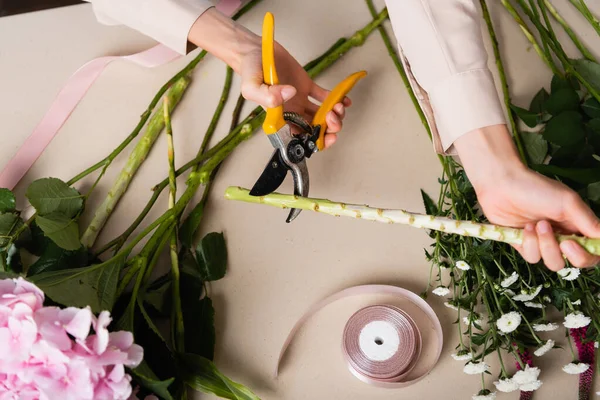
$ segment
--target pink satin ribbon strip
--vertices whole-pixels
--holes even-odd
[[[109,56],[97,58],[85,64],[74,73],[60,91],[51,106],[37,126],[0,173],[0,187],[4,188],[13,189],[41,155],[69,117],[95,81],[109,64],[116,60],[125,60],[145,68],[152,68],[164,65],[182,56],[163,45],[157,45],[149,49],[136,54],[125,56]],[[241,6],[241,0],[221,0],[216,7],[224,14],[230,16]]]
[[[410,316],[403,311],[393,306],[382,305],[367,307],[358,311],[349,320],[345,328],[341,346],[351,372],[360,380],[374,386],[386,388],[403,388],[418,382],[430,373],[439,359],[443,346],[443,333],[440,321],[431,307],[418,295],[408,290],[394,286],[384,285],[363,285],[349,288],[334,294],[322,300],[311,306],[292,328],[281,349],[276,366],[275,377],[278,376],[281,362],[296,333],[310,317],[329,304],[348,297],[371,295],[391,295],[398,298],[408,300],[416,306],[427,316],[431,323],[436,337],[436,348],[434,354],[434,358],[423,373],[409,380],[405,379],[417,363],[421,352],[421,338],[419,330]],[[375,362],[363,359],[357,344],[352,344],[363,327],[368,323],[377,320],[384,320],[396,327],[402,348],[387,362]]]

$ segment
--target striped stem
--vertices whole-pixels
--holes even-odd
[[[306,198],[290,195],[275,193],[260,197],[250,195],[249,190],[238,187],[229,187],[224,194],[227,199],[267,205],[284,209],[293,208],[314,211],[334,216],[342,216],[379,222],[383,223],[408,225],[420,229],[426,229],[465,236],[517,245],[522,244],[523,230],[488,224],[456,220],[444,217],[439,217],[400,210],[376,208],[364,205],[349,204],[331,201],[326,199]],[[558,241],[574,240],[592,254],[600,255],[600,239],[594,239],[572,235],[556,235]]]
[[[545,6],[552,16],[562,27],[585,58],[591,61],[597,62],[596,58],[595,58],[591,52],[579,39],[576,33],[572,29],[566,21],[559,13],[549,0],[544,0]]]
[[[586,5],[584,0],[570,0],[570,1],[586,19],[594,29],[600,36],[600,21],[592,13]]]

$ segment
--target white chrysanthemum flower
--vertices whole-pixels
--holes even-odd
[[[521,321],[521,315],[517,312],[513,311],[502,315],[496,322],[497,326],[499,330],[505,333],[509,333],[514,331],[520,325]]]
[[[513,284],[519,279],[519,275],[515,272],[514,271],[511,275],[503,280],[502,281],[500,285],[504,288],[508,288],[509,287]]]
[[[471,361],[466,364],[463,369],[463,372],[470,375],[475,375],[484,373],[489,370],[489,365],[484,362],[473,362]]]
[[[519,384],[514,381],[510,378],[506,379],[502,379],[499,381],[493,382],[496,387],[498,391],[507,393],[519,390]]]
[[[472,396],[472,400],[492,400],[496,399],[496,392],[490,392],[486,394],[477,394]]]
[[[534,391],[538,389],[542,386],[542,381],[538,380],[537,380],[531,382],[523,384],[519,386],[519,389],[524,392],[529,392]]]
[[[546,343],[534,351],[534,354],[539,357],[543,356],[545,354],[554,347],[555,343],[554,340],[549,339]]]
[[[516,294],[513,290],[509,289],[506,289],[503,293],[511,297],[511,298],[515,296]]]
[[[542,300],[547,303],[551,303],[551,298],[549,296],[545,295],[546,296],[543,296]]]
[[[570,281],[577,279],[580,275],[581,272],[579,268],[574,268],[569,267],[559,270],[557,273],[561,278],[565,280]]]
[[[462,350],[457,353],[452,353],[451,355],[454,360],[461,361],[467,361],[472,359],[472,354],[468,351],[466,350]]]
[[[582,363],[569,363],[562,368],[565,373],[577,375],[582,373],[588,370],[590,366],[588,365],[590,364]]]
[[[454,310],[457,311],[459,310],[457,306],[451,302],[445,302],[444,304],[445,306]]]
[[[591,318],[583,314],[582,312],[577,311],[566,315],[563,324],[566,328],[573,329],[581,328],[587,326],[591,323]]]
[[[600,343],[598,342],[594,342],[594,346],[597,350],[600,346]]]
[[[512,378],[512,380],[521,386],[533,382],[537,380],[540,373],[539,367],[531,367],[528,365],[526,365],[524,370],[518,370]]]
[[[529,302],[524,302],[525,306],[532,308],[537,308],[542,309],[544,307],[541,303]]]
[[[582,301],[581,303],[581,299],[579,299],[570,303],[573,305],[581,305]]]
[[[443,286],[439,286],[432,290],[432,293],[438,296],[445,296],[449,294],[450,292],[449,288]]]
[[[527,292],[526,292],[522,290],[521,294],[517,295],[512,298],[516,301],[520,301],[524,302],[533,300],[540,292],[542,288],[542,285],[537,286],[533,291]]]
[[[481,326],[482,322],[477,313],[473,313],[466,316],[462,318],[462,319],[465,325],[470,326],[468,325],[473,325],[477,324],[477,325]]]
[[[535,324],[533,325],[533,329],[538,332],[547,331],[553,331],[559,328],[559,325],[555,323],[549,323],[545,324]]]
[[[457,261],[455,265],[458,269],[465,271],[471,269],[470,265],[468,264],[464,261]]]

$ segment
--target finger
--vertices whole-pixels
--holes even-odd
[[[335,133],[339,132],[342,128],[342,122],[341,120],[336,113],[332,112],[329,112],[326,116],[327,128],[326,133]]]
[[[565,262],[552,228],[548,221],[541,221],[537,223],[536,229],[538,236],[540,253],[545,265],[552,271],[557,271],[565,267]]]
[[[539,262],[541,258],[540,248],[537,234],[536,234],[534,225],[533,223],[529,223],[525,225],[523,237],[523,242],[521,246],[522,250],[520,252],[524,259],[529,263],[534,264]]]
[[[345,108],[343,104],[342,103],[338,103],[333,107],[333,111],[339,116],[339,118],[343,120],[345,116]]]
[[[600,260],[600,257],[595,256],[591,254],[586,251],[578,244],[574,241],[569,240],[564,242],[560,243],[560,247],[561,251],[565,254],[573,266],[580,268],[590,267],[597,264]]]
[[[322,103],[330,92],[316,84],[314,84],[309,93],[309,96],[317,100]],[[352,104],[351,100],[346,95],[342,101],[342,104],[346,107],[350,107]]]
[[[337,134],[333,133],[327,133],[325,136],[325,149],[326,149],[332,146],[337,140]]]
[[[250,81],[242,84],[242,95],[248,100],[256,102],[264,108],[274,108],[284,104],[287,101],[294,97],[296,93],[296,89],[292,86],[286,85],[272,85],[272,86],[264,84],[257,85],[255,82]]]
[[[563,208],[566,212],[566,217],[568,221],[575,225],[578,231],[584,235],[591,238],[600,238],[600,220],[596,217],[594,213],[576,193],[572,192],[563,205]]]

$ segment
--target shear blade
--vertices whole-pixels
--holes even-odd
[[[271,193],[278,189],[285,179],[288,170],[285,164],[280,159],[279,151],[275,150],[271,158],[250,192],[250,195],[255,196],[263,196]]]

